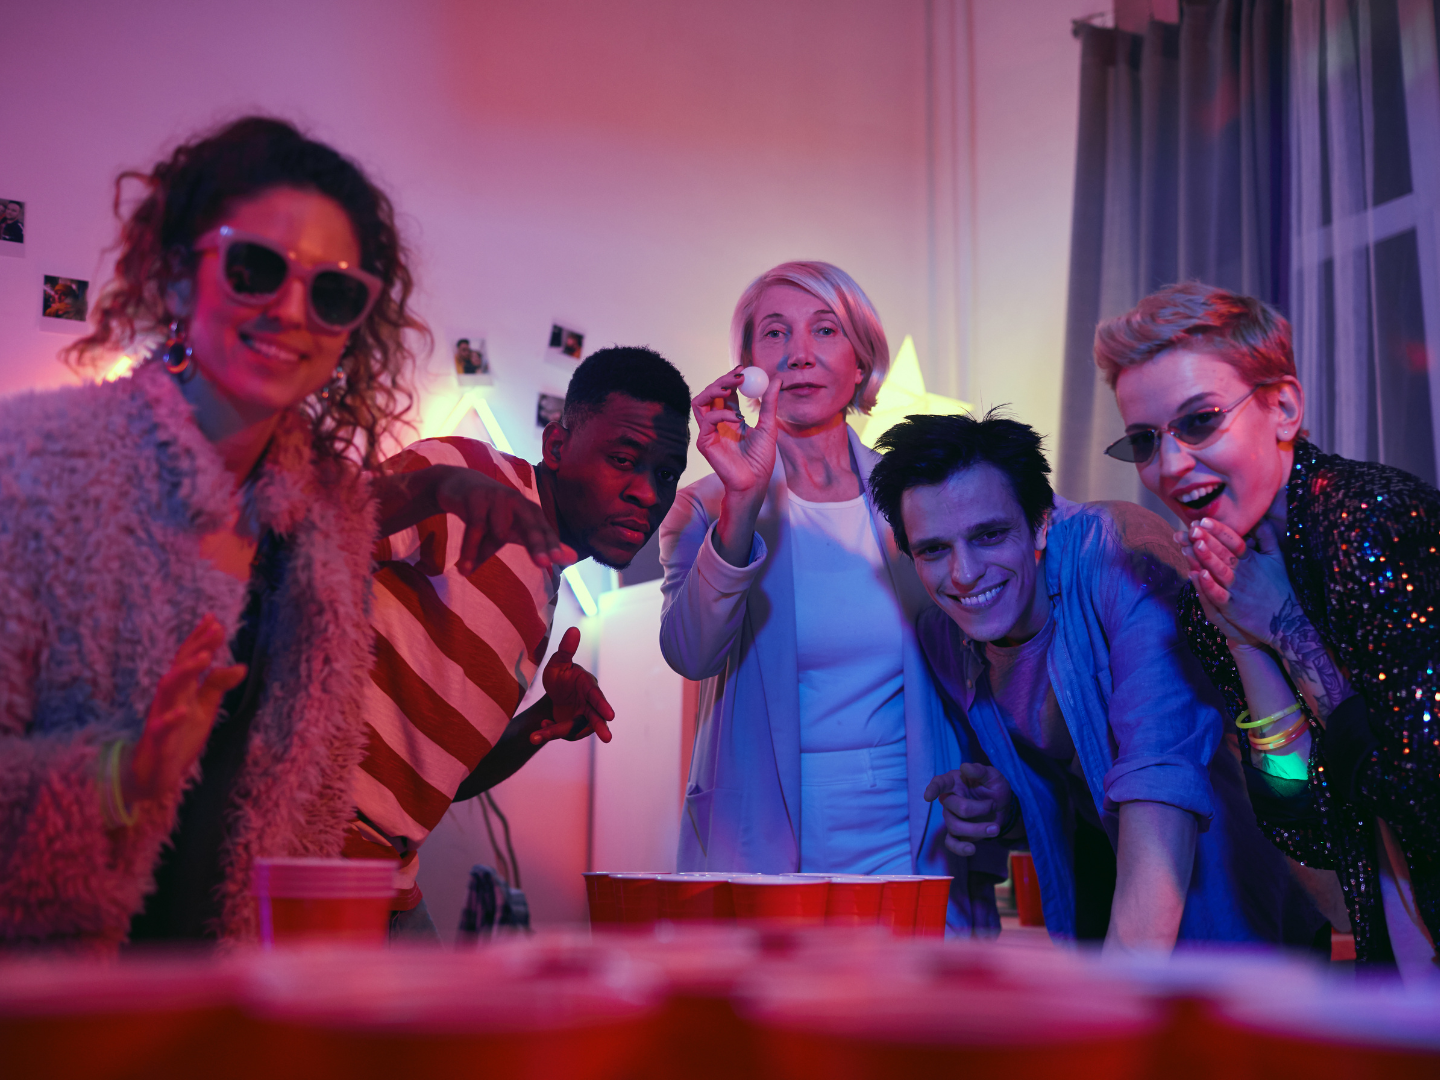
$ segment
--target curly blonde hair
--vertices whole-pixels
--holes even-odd
[[[234,203],[281,186],[313,191],[331,198],[346,211],[360,244],[362,267],[382,280],[383,291],[364,322],[352,332],[340,364],[345,376],[322,398],[315,396],[300,406],[310,418],[314,451],[320,460],[353,460],[370,469],[378,464],[382,437],[407,413],[413,401],[408,375],[415,356],[406,338],[412,331],[431,344],[430,330],[408,308],[414,285],[406,250],[396,230],[392,203],[354,163],[323,143],[305,137],[291,123],[250,115],[183,144],[148,172],[125,171],[116,180],[115,211],[118,218],[127,181],[143,184],[145,195],[121,225],[115,274],[94,305],[95,330],[66,349],[62,357],[73,370],[92,375],[104,361],[104,352],[127,347],[139,338],[163,332],[172,319],[165,297],[172,286],[193,276],[197,261],[193,243],[221,219]]]

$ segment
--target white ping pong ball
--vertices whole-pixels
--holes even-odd
[[[756,399],[762,396],[768,387],[769,379],[765,371],[756,366],[751,365],[744,368],[743,379],[738,391],[747,398]]]

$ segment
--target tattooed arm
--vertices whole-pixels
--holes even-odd
[[[1228,638],[1232,649],[1245,654],[1272,651],[1322,723],[1354,692],[1295,596],[1272,524],[1263,520],[1247,541],[1221,523],[1204,518],[1186,534],[1186,553],[1192,564],[1192,579],[1209,618]],[[1242,677],[1263,666],[1262,657],[1236,655]],[[1246,677],[1247,693],[1256,679]]]
[[[1314,704],[1317,715],[1323,722],[1338,706],[1355,692],[1329,652],[1319,634],[1292,593],[1285,598],[1279,610],[1270,620],[1270,643],[1282,660],[1297,686]]]

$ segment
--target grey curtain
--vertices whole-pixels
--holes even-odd
[[[1297,366],[1307,399],[1306,423],[1316,444],[1348,457],[1382,461],[1436,483],[1437,358],[1440,354],[1440,251],[1437,247],[1437,218],[1440,214],[1440,84],[1434,0],[1293,0],[1291,41],[1292,279],[1290,318],[1294,324]]]
[[[1179,24],[1151,22],[1144,36],[1080,23],[1081,93],[1060,430],[1055,463],[1057,491],[1071,500],[1127,499],[1166,513],[1141,485],[1135,467],[1105,458],[1100,451],[1124,430],[1112,394],[1093,365],[1093,334],[1097,322],[1126,311],[1148,293],[1168,283],[1192,278],[1260,297],[1288,312],[1290,271],[1287,6],[1280,0],[1214,0],[1182,3]]]

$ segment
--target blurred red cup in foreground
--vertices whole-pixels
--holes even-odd
[[[647,925],[655,923],[659,916],[659,895],[658,880],[666,875],[651,873],[611,873],[610,877],[615,889],[620,921],[628,925]]]
[[[1256,1076],[1272,1080],[1355,1080],[1360,1077],[1382,1077],[1388,1080],[1431,1080],[1440,1075],[1440,986],[1387,985],[1378,981],[1372,986],[1348,986],[1318,983],[1307,988],[1289,988],[1284,996],[1271,996],[1260,1006],[1248,990],[1236,990],[1214,1010],[1225,1040],[1241,1039]]]
[[[540,950],[496,948],[483,954],[406,953],[402,950],[300,951],[272,954],[277,963],[256,963],[246,1006],[258,1025],[259,1063],[249,1076],[314,1080],[392,1080],[396,1077],[459,1077],[476,1074],[527,1080],[625,1080],[636,1075],[654,1038],[660,989],[633,965],[608,963],[602,949],[545,957]]]
[[[1045,923],[1041,893],[1032,855],[1028,852],[1014,851],[1010,855],[1011,882],[1019,923],[1023,926],[1044,927]]]
[[[383,944],[387,940],[390,910],[395,894],[395,863],[390,860],[354,859],[273,858],[256,860],[253,875],[253,889],[258,908],[260,941],[267,948],[279,943],[321,942],[359,944]]]
[[[659,918],[675,921],[727,921],[735,919],[735,911],[730,881],[727,877],[709,874],[673,874],[659,879]]]
[[[826,910],[826,924],[834,926],[875,926],[878,922],[885,882],[882,878],[863,876],[837,876],[831,878]]]
[[[923,876],[920,881],[915,924],[915,936],[920,937],[944,937],[952,877],[948,876]]]
[[[592,927],[615,925],[621,921],[615,884],[606,872],[585,872],[583,876],[585,880],[590,924]]]
[[[1003,1077],[1007,1080],[1052,1080],[1056,1077],[1109,1078],[1113,1080],[1140,1080],[1150,1062],[1154,1040],[1160,1029],[1159,1012],[1152,1004],[1120,992],[1085,996],[961,981],[882,980],[875,976],[804,973],[792,980],[772,978],[741,1006],[755,1028],[767,1076],[789,1080],[876,1080],[956,1074]]]
[[[731,884],[736,919],[745,921],[776,920],[821,924],[825,921],[830,880],[786,875],[733,877]]]
[[[923,877],[908,875],[883,876],[885,887],[882,894],[879,923],[890,928],[896,936],[908,937],[914,935],[920,888]]]
[[[205,957],[130,957],[112,964],[47,956],[43,959],[0,962],[0,1047],[4,1047],[0,1076],[46,1078],[50,1080],[107,1080],[111,1078],[189,1075],[201,1061],[208,1077],[237,1078],[244,1075],[243,1052],[249,1041],[246,1022],[235,1003],[237,994],[233,972]]]

